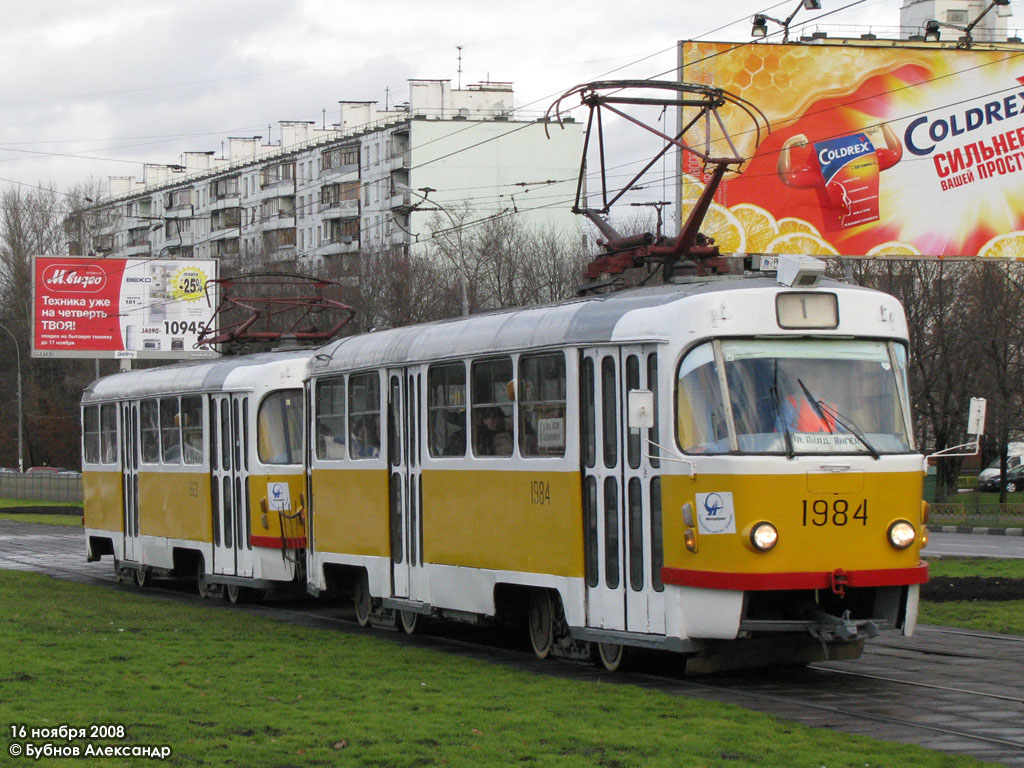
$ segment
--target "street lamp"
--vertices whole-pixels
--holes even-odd
[[[22,395],[22,383],[20,363],[20,346],[14,333],[0,322],[0,328],[7,332],[15,343],[16,351],[17,375],[18,428],[18,464],[19,472],[24,472],[23,444],[23,418]]]
[[[782,20],[763,14],[756,14],[752,20],[753,24],[751,33],[753,37],[765,37],[767,34],[767,22],[771,21],[783,27],[783,43],[788,42],[789,30],[790,24],[801,8],[808,10],[821,10],[821,5],[820,0],[799,0],[797,7],[794,10],[786,19]]]
[[[1010,0],[992,0],[988,6],[971,22],[965,26],[949,22],[942,22],[935,19],[930,19],[925,22],[925,40],[931,42],[937,42],[941,39],[940,26],[960,31],[964,34],[958,39],[957,48],[970,49],[973,42],[972,31],[991,10],[996,7],[1006,7],[1010,5]]]

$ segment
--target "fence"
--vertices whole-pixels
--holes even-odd
[[[974,501],[959,501],[952,503],[931,503],[930,508],[930,523],[937,525],[959,525],[1001,527],[1024,527],[1024,503],[982,503]]]
[[[63,503],[82,503],[83,497],[81,475],[76,472],[44,472],[25,474],[15,472],[1,471],[0,476],[0,498],[6,498]]]

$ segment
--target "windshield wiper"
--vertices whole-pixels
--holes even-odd
[[[830,423],[837,423],[856,437],[859,442],[865,447],[874,459],[880,459],[880,454],[868,440],[861,430],[849,419],[841,415],[836,408],[815,397],[798,377],[797,381],[807,399],[829,431],[834,432]]]
[[[782,425],[787,458],[792,459],[795,455],[790,432],[788,425],[787,420],[782,412],[781,403],[778,386],[778,359],[774,360],[773,382],[770,392],[775,410],[775,419]]]

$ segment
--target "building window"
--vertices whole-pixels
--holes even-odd
[[[326,150],[321,153],[321,167],[325,170],[358,164],[358,145],[349,145],[347,146]]]
[[[260,186],[265,187],[283,181],[294,181],[295,175],[295,162],[280,163],[265,167],[261,170],[260,181]]]

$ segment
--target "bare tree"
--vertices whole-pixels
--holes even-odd
[[[901,300],[907,315],[910,339],[910,378],[913,416],[919,445],[923,451],[940,450],[962,442],[965,434],[969,398],[980,391],[982,371],[973,320],[973,302],[968,286],[971,266],[965,262],[927,261],[864,261],[856,262],[854,269],[857,282],[891,293]],[[962,460],[950,458],[937,463],[937,499],[941,501],[954,492]]]
[[[66,198],[53,187],[26,189],[20,187],[7,189],[0,197],[0,319],[17,340],[22,378],[26,465],[45,462],[52,465],[79,466],[78,403],[83,387],[93,378],[95,367],[92,361],[31,359],[33,259],[37,255],[58,255],[66,252],[64,221],[68,210]],[[12,398],[2,404],[5,441],[0,442],[0,461],[10,467],[17,443],[14,434],[17,424],[16,401]],[[16,391],[17,365],[13,364],[15,351],[6,334],[0,341],[3,358],[7,360],[0,380],[8,392]]]

